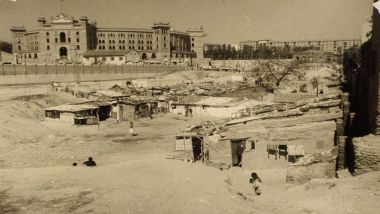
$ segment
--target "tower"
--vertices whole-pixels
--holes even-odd
[[[191,51],[196,54],[194,54],[193,58],[198,58],[202,59],[203,57],[204,38],[207,36],[204,32],[203,27],[200,27],[200,29],[192,30],[188,30],[187,33],[189,34],[191,42]]]
[[[170,27],[169,23],[165,23],[159,22],[161,23],[154,23],[152,29],[153,27],[153,52],[156,56],[157,59],[163,63],[169,63],[170,61]]]

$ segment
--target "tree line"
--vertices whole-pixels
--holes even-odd
[[[3,51],[8,53],[12,53],[12,44],[8,42],[4,41],[0,41],[0,51]]]
[[[310,46],[306,47],[294,47],[292,50],[289,45],[285,45],[283,48],[279,47],[269,47],[265,45],[255,48],[250,45],[244,45],[241,49],[237,49],[233,46],[229,44],[217,44],[213,45],[207,45],[207,47],[204,51],[204,57],[209,58],[215,60],[222,60],[237,59],[241,60],[256,59],[292,59],[292,52],[300,52],[310,50],[319,50],[319,47]]]

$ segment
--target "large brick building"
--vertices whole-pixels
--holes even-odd
[[[259,47],[278,48],[283,48],[287,45],[292,51],[296,47],[308,47],[312,46],[318,48],[323,51],[339,52],[339,48],[342,52],[343,51],[352,47],[356,45],[358,46],[362,43],[360,39],[353,39],[351,40],[303,40],[285,41],[263,40],[254,40],[242,41],[239,45],[241,49],[246,45],[248,46],[252,46],[255,50],[261,48]]]
[[[140,60],[155,61],[162,63],[183,63],[190,62],[194,58],[203,58],[203,45],[205,34],[202,28],[198,30],[189,30],[186,32],[179,32],[172,30],[169,23],[154,23],[152,27],[144,29],[130,28],[98,28],[96,22],[90,22],[87,17],[81,17],[78,21],[63,14],[61,14],[48,21],[44,18],[37,19],[39,26],[36,30],[32,30],[28,31],[25,27],[12,27],[11,31],[13,35],[13,49],[17,63],[45,63],[49,64],[63,62],[82,62],[84,61],[93,63],[112,62],[115,56],[118,56],[118,62],[128,62],[127,54],[131,53],[138,56]]]

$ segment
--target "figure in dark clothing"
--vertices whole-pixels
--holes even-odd
[[[245,148],[245,145],[242,143],[240,143],[237,148],[236,152],[237,160],[237,166],[238,166],[242,167],[242,156],[244,152]]]
[[[96,162],[91,158],[93,157],[89,157],[88,160],[83,163],[85,165],[89,167],[93,167],[96,166]]]
[[[255,191],[256,195],[260,195],[261,194],[261,190],[260,188],[262,181],[257,174],[258,173],[253,172],[251,175],[250,184],[251,182]]]
[[[189,110],[189,117],[192,117],[192,112],[193,112],[191,107],[190,106],[188,112]]]

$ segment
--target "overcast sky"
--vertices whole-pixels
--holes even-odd
[[[49,18],[56,15],[62,11],[66,14],[75,18],[82,16],[87,16],[98,23],[98,27],[132,27],[147,28],[151,26],[153,22],[161,21],[170,22],[174,29],[184,31],[189,28],[203,27],[208,35],[207,41],[221,43],[237,43],[243,40],[254,40],[263,39],[286,40],[296,39],[300,40],[315,39],[360,39],[363,24],[371,17],[373,0],[64,0],[62,4],[60,0],[0,0],[0,40],[10,40],[11,36],[9,29],[12,26],[19,26],[23,25],[29,29],[35,29],[37,25],[36,18],[41,17]]]

